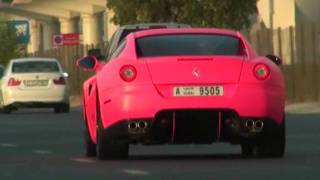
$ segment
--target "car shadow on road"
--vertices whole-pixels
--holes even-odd
[[[72,108],[70,109],[70,113],[55,113],[53,109],[51,108],[22,108],[17,111],[15,110],[13,111],[9,114],[4,113],[0,111],[0,115],[9,115],[7,116],[14,115],[41,115],[48,114],[59,115],[63,115],[73,113],[79,113],[80,111],[80,109],[78,108]]]
[[[197,155],[193,154],[184,154],[182,155],[131,155],[129,158],[130,161],[134,160],[135,161],[144,161],[148,160],[165,161],[172,160],[177,161],[177,160],[181,161],[186,160],[228,160],[243,159],[241,155],[239,154],[201,154]]]

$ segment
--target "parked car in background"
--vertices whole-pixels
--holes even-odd
[[[95,75],[83,83],[83,111],[86,127],[86,148],[87,156],[96,156],[100,159],[128,158],[129,144],[205,144],[221,142],[227,142],[241,145],[243,157],[283,157],[285,150],[285,88],[283,75],[279,67],[281,59],[275,56],[262,57],[258,56],[247,40],[238,32],[220,29],[208,29],[184,28],[180,29],[148,30],[129,34],[121,43],[111,56],[111,60],[104,65],[91,55],[78,60],[78,64],[82,69],[96,71]]]
[[[1,81],[0,106],[4,113],[9,113],[13,110],[16,110],[21,107],[48,107],[54,108],[54,112],[58,113],[69,112],[70,108],[69,103],[69,89],[67,81],[67,73],[64,72],[60,64],[56,59],[46,58],[22,58],[20,59],[14,59],[10,61],[3,77]]]
[[[107,57],[109,60],[112,54],[118,46],[123,39],[129,34],[133,32],[151,29],[158,29],[177,28],[187,28],[191,27],[191,26],[187,24],[171,23],[147,23],[143,24],[138,24],[126,25],[119,27],[116,31],[112,36],[109,42]]]

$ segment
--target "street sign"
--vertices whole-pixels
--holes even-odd
[[[81,41],[80,38],[80,34],[74,33],[72,34],[57,34],[53,35],[52,39],[53,45],[54,47],[61,46],[79,45],[80,45]]]
[[[18,41],[18,43],[24,44],[28,44],[30,39],[29,20],[15,20],[13,21],[9,21],[9,27],[15,31],[17,35]]]

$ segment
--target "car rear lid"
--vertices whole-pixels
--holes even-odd
[[[193,56],[191,57],[163,57],[143,58],[140,60],[146,61],[149,71],[152,80],[155,85],[186,85],[209,84],[223,84],[238,83],[242,67],[244,56]]]

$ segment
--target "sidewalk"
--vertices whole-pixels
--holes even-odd
[[[298,103],[286,105],[285,109],[287,113],[294,113],[301,114],[316,113],[320,113],[320,102],[307,102],[303,103]]]
[[[82,100],[80,96],[70,96],[70,106],[73,107],[80,107],[82,104]]]

